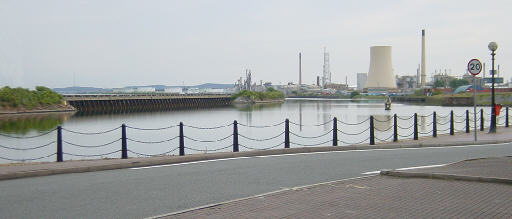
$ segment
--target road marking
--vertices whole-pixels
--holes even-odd
[[[268,155],[245,157],[238,157],[217,159],[197,161],[181,163],[172,164],[158,165],[142,167],[130,168],[132,170],[150,169],[153,168],[165,167],[180,166],[184,165],[206,163],[211,162],[224,161],[245,159],[252,158],[265,158],[274,157],[295,156],[306,155],[321,154],[338,153],[361,152],[384,151],[408,150],[438,149],[453,148],[479,147],[490,146],[509,144],[510,143],[501,143],[497,144],[472,145],[451,146],[435,147],[404,148],[380,149],[349,150],[343,151],[336,151],[314,152],[300,153],[288,154]],[[371,171],[374,172],[376,171]]]
[[[235,158],[227,158],[210,160],[206,160],[190,162],[179,163],[173,164],[169,164],[152,166],[142,167],[131,168],[129,169],[135,170],[144,169],[157,168],[162,167],[179,166],[184,165],[195,164],[211,162],[224,161],[230,160],[234,160],[250,158],[252,157],[237,157]]]
[[[379,174],[380,172],[380,170],[376,170],[378,171],[373,171],[361,173],[363,175],[370,175]]]
[[[428,168],[439,167],[448,165],[446,164],[436,164],[438,165],[434,165],[420,166],[412,167],[402,168],[396,169],[399,170],[406,170],[419,169]]]
[[[420,166],[410,167],[395,169],[398,170],[406,170],[419,169],[428,168],[439,167],[449,165],[447,164],[438,164],[434,165]],[[379,174],[380,172],[380,170],[376,171],[373,171],[361,173],[363,175]]]

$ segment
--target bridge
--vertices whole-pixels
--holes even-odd
[[[188,108],[209,107],[230,105],[231,99],[229,95],[221,94],[189,94],[185,95],[175,94],[163,94],[157,93],[155,94],[83,94],[63,95],[66,104],[72,105],[74,107],[79,111],[97,111],[120,110],[155,110],[178,109]]]

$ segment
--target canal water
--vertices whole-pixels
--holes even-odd
[[[191,109],[176,111],[138,112],[117,112],[86,114],[80,113],[64,113],[40,115],[0,116],[0,163],[43,161],[55,161],[57,131],[54,131],[58,125],[62,126],[64,160],[111,158],[119,158],[121,154],[121,125],[126,123],[127,143],[130,157],[146,156],[162,154],[177,155],[179,142],[179,122],[183,123],[185,154],[223,152],[232,151],[233,137],[233,124],[236,119],[238,126],[240,151],[276,148],[284,148],[284,139],[285,119],[289,119],[290,139],[291,147],[332,146],[333,132],[333,118],[337,117],[338,145],[344,145],[369,142],[369,116],[374,115],[376,142],[392,141],[393,129],[393,115],[397,113],[399,139],[413,138],[413,114],[418,113],[418,129],[421,136],[432,136],[432,113],[436,111],[438,134],[449,133],[449,114],[453,109],[455,117],[455,131],[465,130],[465,110],[473,111],[472,107],[449,107],[414,105],[392,103],[392,110],[384,110],[383,100],[362,100],[355,102],[351,100],[313,99],[288,99],[281,104],[245,106],[247,105],[199,109]],[[484,107],[485,125],[488,126],[489,109]],[[498,119],[498,124],[503,124],[504,119],[502,115]],[[474,115],[470,114],[471,121]]]

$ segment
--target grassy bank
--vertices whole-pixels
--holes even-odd
[[[426,100],[422,103],[428,105],[458,106],[456,105],[464,106],[473,105],[473,93],[467,92],[466,93],[452,94],[442,94],[431,96],[411,95],[410,98],[423,98]],[[506,92],[508,93],[496,93],[495,96],[496,103],[506,106],[512,106],[512,93]],[[491,105],[491,93],[477,93],[477,105]]]
[[[46,106],[61,104],[62,100],[63,99],[61,95],[53,91],[48,88],[41,86],[37,86],[35,90],[31,90],[23,88],[11,88],[7,86],[0,89],[0,108],[28,109],[29,110],[35,108],[35,107]]]
[[[352,99],[361,99],[378,100],[382,100],[380,99],[384,100],[388,97],[387,96],[383,96],[371,95],[355,95],[357,96],[353,96]]]
[[[241,97],[249,99],[255,101],[277,100],[284,100],[285,97],[283,93],[274,89],[268,87],[267,91],[261,92],[250,91],[244,90],[232,95],[231,99],[235,100]]]

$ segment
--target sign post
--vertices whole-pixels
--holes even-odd
[[[482,68],[481,69],[482,65],[481,62],[477,59],[471,59],[468,64],[467,68],[469,72],[473,75],[473,85],[474,105],[474,113],[473,111],[474,117],[474,140],[476,143],[477,139],[477,124],[476,117],[477,119],[476,107],[477,97],[476,99],[477,94],[476,82],[476,76],[481,72]]]

